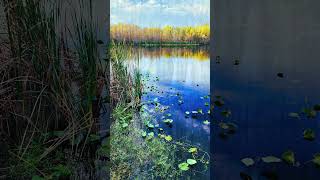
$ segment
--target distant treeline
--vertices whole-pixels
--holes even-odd
[[[162,28],[151,27],[143,28],[136,25],[130,24],[123,24],[119,23],[111,26],[111,30],[110,31],[111,37],[114,41],[135,43],[156,44],[162,43],[167,44],[178,44],[176,45],[185,44],[208,44],[210,40],[210,27],[208,24],[196,26],[187,26],[181,27],[165,26]]]

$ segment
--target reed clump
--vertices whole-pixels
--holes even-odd
[[[72,162],[85,161],[89,176],[93,175],[94,169],[93,163],[95,156],[94,146],[98,145],[93,138],[99,133],[97,121],[99,117],[99,113],[102,87],[105,87],[107,65],[102,63],[98,55],[98,47],[94,21],[90,16],[81,15],[85,11],[90,14],[92,6],[88,6],[83,3],[92,3],[79,0],[81,14],[73,13],[72,23],[61,29],[62,20],[64,16],[60,8],[60,1],[32,0],[16,0],[12,1],[2,0],[5,9],[8,39],[2,42],[1,47],[0,88],[0,108],[1,116],[0,121],[1,135],[9,145],[8,150],[8,155],[6,178],[29,178],[36,176],[50,178],[74,177],[81,167]]]

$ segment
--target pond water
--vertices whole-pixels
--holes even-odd
[[[313,155],[320,152],[320,145],[319,141],[320,135],[319,111],[314,118],[309,118],[301,112],[303,108],[313,109],[313,106],[320,103],[320,86],[318,80],[320,76],[318,59],[291,55],[284,59],[275,58],[263,52],[259,55],[256,53],[262,50],[251,46],[252,53],[241,58],[238,65],[234,65],[234,59],[230,56],[221,56],[219,62],[213,62],[211,73],[214,73],[211,83],[213,90],[213,98],[217,95],[223,97],[225,104],[221,107],[215,107],[214,112],[214,120],[227,122],[232,120],[238,127],[236,133],[226,138],[221,138],[220,133],[222,129],[218,126],[214,126],[213,131],[213,155],[214,159],[213,166],[213,178],[218,179],[231,180],[240,179],[240,171],[249,175],[254,179],[267,179],[263,174],[271,174],[279,179],[318,179],[320,176],[320,170],[311,162]],[[257,158],[271,155],[279,158],[285,150],[291,150],[294,152],[298,167],[294,167],[283,163],[276,163],[266,164]],[[316,134],[314,142],[303,139],[303,131],[308,128],[312,129]],[[247,157],[253,158],[257,163],[251,167],[246,167],[240,160]],[[223,117],[220,113],[224,108],[230,110],[231,114],[228,118]],[[292,112],[299,113],[300,118],[288,116]]]
[[[208,112],[210,108],[210,98],[209,94],[210,90],[210,63],[208,49],[204,47],[200,48],[173,48],[137,48],[132,51],[136,54],[132,60],[135,64],[134,68],[138,68],[143,75],[144,91],[145,93],[142,97],[142,102],[147,103],[144,108],[154,117],[153,124],[159,124],[159,128],[163,128],[164,133],[171,136],[175,140],[186,142],[207,152],[210,152],[210,124],[203,123],[210,120]],[[209,179],[209,170],[197,174],[199,179]],[[171,125],[166,124],[163,120],[172,119],[173,121]],[[192,115],[192,111],[196,111],[197,115]],[[197,171],[203,171],[203,169],[197,169]],[[185,114],[188,110],[189,115]]]

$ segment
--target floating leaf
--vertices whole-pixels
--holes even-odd
[[[141,133],[142,137],[146,137],[147,136],[147,132],[145,131],[144,131]]]
[[[314,157],[312,161],[316,166],[320,167],[320,153],[318,153],[313,156]]]
[[[165,136],[165,140],[170,141],[168,142],[172,141],[172,137],[169,135],[167,136]]]
[[[171,119],[166,119],[162,121],[167,124],[170,124],[174,121]]]
[[[193,165],[197,163],[197,161],[193,159],[187,159],[187,163],[190,165]]]
[[[300,117],[298,113],[292,112],[287,115],[292,118],[296,118],[300,119]]]
[[[287,151],[282,154],[282,159],[289,164],[294,165],[295,161],[295,155],[293,151],[289,150]]]
[[[189,170],[189,164],[184,162],[185,163],[180,163],[178,166],[180,170],[185,171]]]
[[[206,119],[203,123],[203,124],[208,125],[211,123],[207,120]]]
[[[161,132],[162,130],[163,132],[163,128],[162,128],[157,129]]]
[[[315,118],[317,114],[317,111],[316,111],[312,109],[307,108],[303,108],[302,111],[305,115],[306,114],[307,117],[310,118]]]
[[[192,111],[192,114],[198,114],[198,111]]]
[[[196,153],[197,152],[197,148],[193,147],[189,149],[188,152],[191,153]]]
[[[191,113],[188,111],[186,111],[185,114],[188,115]]]
[[[262,157],[262,161],[266,163],[274,163],[281,162],[281,159],[274,156],[265,156],[267,157]]]
[[[207,114],[210,114],[210,110],[208,110]]]
[[[169,117],[173,116],[169,113],[166,115]]]
[[[199,108],[198,111],[198,113],[203,114],[203,112],[201,108]]]
[[[205,106],[209,106],[209,103],[207,102],[206,101]]]
[[[153,129],[154,127],[154,125],[150,123],[147,125],[148,128]]]
[[[225,117],[229,117],[231,115],[231,111],[229,110],[224,110],[221,112],[221,116],[222,115]]]
[[[240,161],[247,166],[251,166],[255,163],[253,159],[251,158],[244,158]]]
[[[148,133],[147,138],[147,140],[149,140],[153,138],[154,137],[154,133],[153,132],[149,132],[151,133]]]
[[[227,123],[221,122],[220,124],[219,122],[219,126],[223,129],[227,129],[225,130],[229,129],[229,125]]]
[[[179,105],[183,104],[183,100],[178,100]]]
[[[309,140],[311,141],[315,139],[315,132],[311,129],[306,129],[305,131],[304,129],[303,135],[304,139]]]

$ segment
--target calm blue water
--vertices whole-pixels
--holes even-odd
[[[140,56],[139,61],[135,60],[136,65],[132,68],[138,68],[144,77],[144,90],[147,94],[143,94],[142,102],[146,103],[149,102],[146,106],[148,112],[154,116],[153,123],[164,129],[165,134],[173,136],[173,140],[187,142],[209,153],[210,149],[210,125],[202,123],[206,120],[211,121],[208,112],[210,108],[210,97],[208,97],[210,90],[210,62],[207,49],[201,49],[173,48],[165,48],[147,49],[141,48],[134,51]],[[198,179],[209,179],[209,170],[200,173],[196,173]],[[156,109],[155,102],[159,103],[161,107],[168,108],[162,112]],[[192,111],[197,111],[202,108],[203,115],[199,113],[194,117],[191,116]],[[162,121],[165,119],[173,119],[172,127]],[[182,157],[188,158],[189,153],[185,153]],[[190,115],[186,118],[186,111],[190,111]],[[198,171],[203,171],[203,169],[195,169]]]

